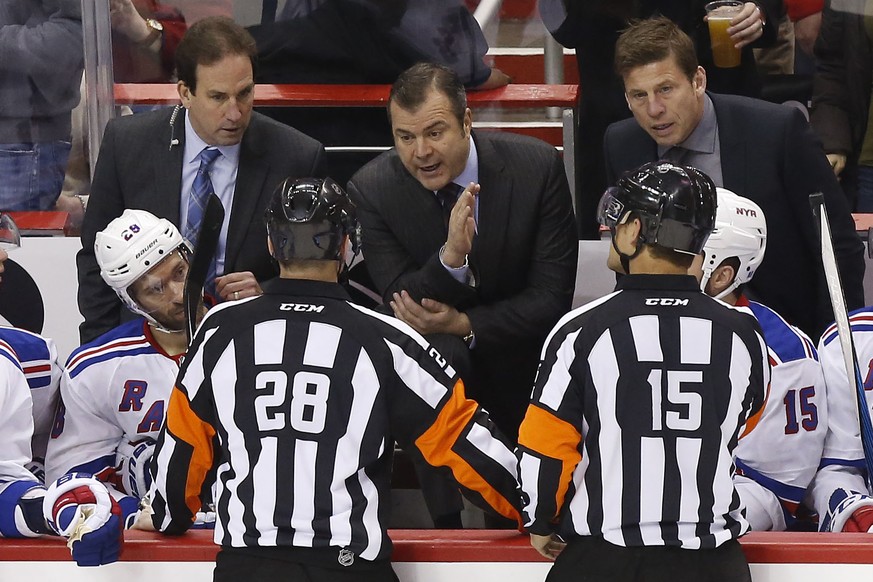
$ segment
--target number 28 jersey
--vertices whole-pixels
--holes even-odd
[[[400,321],[351,304],[339,285],[319,282],[275,279],[264,284],[264,296],[214,306],[203,321],[189,349],[168,408],[166,429],[158,441],[153,522],[158,530],[176,534],[188,527],[199,502],[195,493],[206,481],[209,469],[215,466],[216,543],[227,547],[290,546],[301,548],[343,548],[367,561],[388,558],[391,548],[385,525],[394,439],[417,461],[450,468],[472,501],[518,520],[515,459],[511,449],[475,402],[465,399],[463,385],[450,365],[419,335]]]

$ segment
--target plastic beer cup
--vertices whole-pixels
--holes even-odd
[[[730,68],[739,66],[741,61],[741,51],[734,46],[734,42],[727,33],[731,21],[743,7],[743,2],[732,0],[720,0],[707,3],[705,7],[709,29],[714,66],[724,68]]]

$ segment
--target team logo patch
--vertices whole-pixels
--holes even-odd
[[[355,556],[353,552],[345,548],[340,548],[338,555],[338,563],[345,567],[351,566],[354,562]]]

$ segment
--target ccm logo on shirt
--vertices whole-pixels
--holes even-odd
[[[310,313],[312,312],[319,313],[323,311],[324,307],[323,305],[295,304],[297,303],[282,303],[279,310],[286,311],[305,312]]]
[[[644,303],[648,306],[687,306],[689,303],[689,299],[665,298],[646,298]]]

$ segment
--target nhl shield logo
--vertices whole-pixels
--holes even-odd
[[[354,562],[355,556],[353,552],[345,548],[340,548],[338,555],[338,563],[345,567],[351,566]]]

